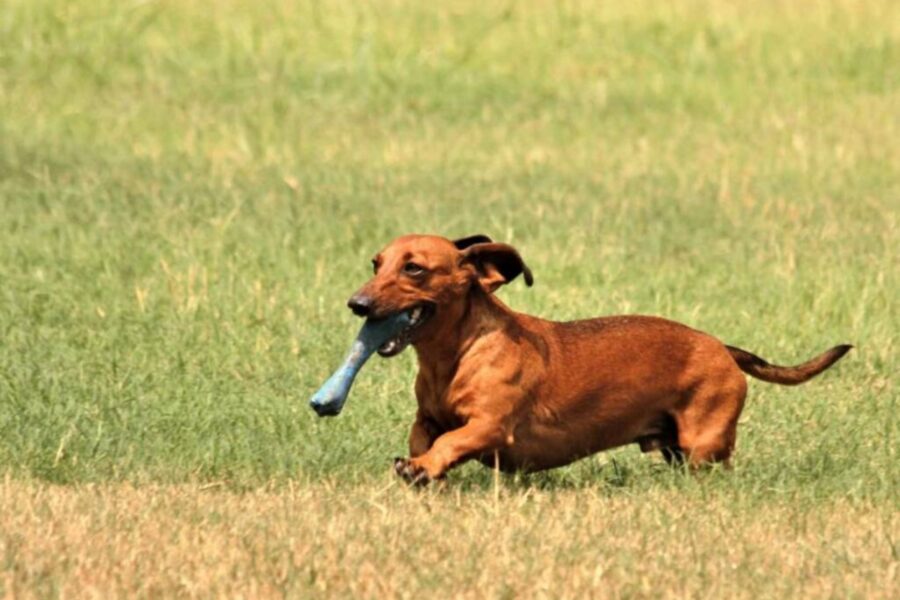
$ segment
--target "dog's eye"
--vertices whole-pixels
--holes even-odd
[[[413,262],[407,262],[403,267],[403,272],[408,275],[413,276],[417,276],[422,274],[426,271],[423,267]]]
[[[378,261],[374,259],[371,262],[373,269],[373,273],[377,273],[378,267]]]

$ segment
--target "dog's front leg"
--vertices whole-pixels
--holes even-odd
[[[418,412],[415,420],[411,428],[408,441],[410,457],[414,458],[425,454],[432,446],[440,433],[439,429],[435,426],[434,422],[420,412]]]
[[[492,419],[472,419],[463,427],[446,433],[438,437],[428,451],[419,456],[408,459],[400,458],[395,459],[395,469],[398,474],[410,483],[424,484],[431,480],[443,477],[450,468],[469,457],[496,449],[503,443],[505,437],[503,424]]]

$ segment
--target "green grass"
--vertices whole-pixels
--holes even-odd
[[[319,421],[306,400],[340,360],[359,325],[343,303],[369,275],[369,257],[394,236],[415,231],[457,236],[483,232],[516,245],[536,275],[533,289],[516,283],[500,293],[516,309],[559,320],[613,313],[655,314],[679,320],[782,364],[796,363],[838,342],[857,345],[851,354],[823,377],[796,389],[754,382],[739,430],[734,472],[692,480],[627,447],[533,478],[502,478],[509,511],[530,494],[551,498],[578,490],[593,502],[615,501],[636,509],[647,497],[692,507],[738,501],[748,511],[829,512],[837,501],[849,501],[869,516],[897,511],[899,482],[897,369],[900,300],[900,11],[893,1],[603,2],[426,3],[158,2],[8,0],[0,5],[0,471],[17,480],[56,483],[223,483],[231,490],[300,485],[367,495],[389,483],[390,458],[402,454],[414,409],[412,353],[366,365],[340,418]],[[493,486],[491,472],[471,464],[450,475],[446,517],[455,503],[482,502]],[[885,551],[896,574],[896,524],[886,520],[886,540],[871,540],[872,556]]]

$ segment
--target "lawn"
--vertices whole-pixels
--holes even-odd
[[[900,321],[900,5],[892,0],[516,2],[412,2],[5,0],[0,6],[0,596],[192,596],[725,597],[892,598],[900,594],[900,413],[896,377]],[[536,275],[533,289],[516,282],[499,293],[512,308],[560,320],[618,313],[655,314],[681,321],[781,364],[794,364],[840,342],[857,347],[826,374],[799,388],[752,382],[731,470],[688,475],[626,447],[533,476],[501,476],[468,464],[425,492],[406,489],[390,473],[391,458],[403,454],[413,412],[414,352],[366,365],[340,418],[321,420],[307,407],[308,398],[338,364],[359,326],[344,302],[370,274],[369,257],[394,237],[411,231],[456,236],[483,233],[515,245]]]

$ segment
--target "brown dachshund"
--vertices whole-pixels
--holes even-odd
[[[522,274],[527,285],[533,284],[532,274],[514,247],[480,235],[454,241],[437,236],[409,235],[394,240],[373,259],[375,274],[347,303],[356,315],[378,318],[408,310],[414,323],[378,349],[383,356],[394,356],[411,343],[418,354],[419,372],[414,386],[419,407],[409,437],[409,459],[396,458],[394,468],[405,480],[421,484],[444,476],[451,467],[472,458],[507,471],[555,468],[605,449],[637,442],[643,452],[659,450],[670,464],[686,459],[691,466],[728,460],[735,446],[736,426],[748,391],[744,372],[768,382],[790,385],[801,384],[831,366],[852,347],[840,345],[797,367],[780,367],[690,327],[657,317],[619,316],[560,323],[514,312],[494,295],[495,290]]]

